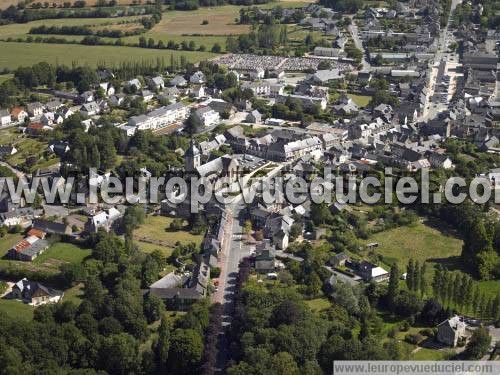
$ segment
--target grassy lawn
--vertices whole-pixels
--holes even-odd
[[[445,350],[440,350],[425,348],[420,348],[410,355],[410,360],[426,360],[430,361],[439,360],[443,360],[445,359],[447,355],[447,351]]]
[[[373,251],[383,257],[383,262],[388,266],[393,263],[396,262],[400,270],[405,270],[410,258],[417,260],[421,263],[425,261],[434,264],[440,263],[448,266],[456,265],[459,256],[461,252],[463,240],[457,238],[450,233],[449,229],[444,226],[430,225],[418,222],[414,225],[401,227],[381,232],[373,235],[364,243],[379,242],[379,247]],[[432,274],[431,267],[427,267],[427,273]]]
[[[194,235],[186,231],[170,231],[169,226],[173,219],[169,217],[161,216],[148,216],[145,220],[144,224],[134,231],[134,237],[135,239],[142,242],[150,242],[146,240],[151,240],[156,241],[149,248],[153,250],[159,246],[162,247],[174,247],[177,242],[184,244],[194,243],[197,245],[201,244],[203,237],[202,235]]]
[[[477,284],[479,287],[480,291],[484,293],[487,297],[493,298],[497,296],[500,292],[500,280],[488,280],[486,281],[478,281]]]
[[[34,307],[17,300],[0,299],[0,313],[4,313],[8,316],[13,319],[26,321],[30,321],[33,319],[33,315]]]
[[[20,241],[23,237],[21,234],[15,234],[7,233],[4,237],[0,238],[0,258],[4,257],[7,253],[9,249],[10,249]]]
[[[82,262],[85,258],[91,254],[91,249],[83,249],[73,244],[69,243],[58,242],[54,244],[47,250],[35,259],[32,263],[38,264],[51,265],[55,263],[70,263],[77,264]]]
[[[163,256],[168,257],[170,256],[172,252],[172,248],[170,247],[153,244],[147,242],[139,241],[135,241],[134,244],[138,246],[139,250],[145,253],[151,253],[156,250],[158,250],[161,252]]]
[[[197,62],[214,56],[214,54],[207,52],[193,52],[166,50],[158,50],[129,47],[105,46],[95,46],[31,43],[14,43],[0,42],[0,50],[9,51],[9,53],[4,54],[0,54],[0,68],[15,68],[22,65],[27,66],[43,61],[71,65],[72,61],[81,64],[97,65],[100,61],[111,65],[123,62],[147,60],[147,61],[156,60],[157,57],[164,58],[167,63],[172,54],[176,57],[185,56],[188,62]]]
[[[327,309],[331,307],[332,306],[330,302],[327,298],[318,298],[314,299],[305,301],[306,303],[313,312],[317,313]]]
[[[369,103],[372,97],[370,96],[362,95],[348,94],[349,97],[355,102],[358,107],[362,107],[362,108],[366,107]]]
[[[12,74],[2,74],[4,75],[0,75],[0,84],[14,77],[14,75]]]
[[[71,288],[64,291],[63,301],[69,301],[73,302],[78,305],[81,303],[82,299],[81,299],[84,293],[83,289],[84,285],[80,283]]]
[[[7,158],[7,161],[13,166],[17,166],[24,163],[28,157],[34,156],[38,158],[42,157],[43,152],[47,150],[48,144],[37,139],[31,138],[21,138],[17,141],[14,144],[18,151],[17,153]],[[45,163],[45,160],[41,161]]]

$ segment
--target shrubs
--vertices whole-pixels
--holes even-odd
[[[411,344],[416,345],[424,339],[424,335],[423,337],[420,333],[416,333],[412,334],[409,334],[405,335],[405,341]]]

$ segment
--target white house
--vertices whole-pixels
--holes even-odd
[[[163,90],[165,87],[165,83],[162,77],[161,76],[157,76],[150,79],[149,78],[148,85],[151,90]]]
[[[111,96],[115,94],[115,90],[113,86],[109,82],[99,83],[99,87],[103,89],[105,94],[107,97]]]
[[[189,114],[189,108],[180,103],[175,103],[168,106],[161,107],[152,111],[145,115],[140,115],[131,117],[128,122],[128,126],[132,126],[140,130],[152,130],[159,129],[178,122],[181,122],[187,118]]]
[[[52,112],[46,112],[41,116],[40,121],[43,124],[49,126],[53,125],[55,117],[54,113]]]
[[[61,111],[60,109],[60,113],[64,119],[66,119],[73,115],[74,113],[70,108],[64,107],[63,107]]]
[[[92,116],[97,114],[100,112],[100,108],[96,102],[89,102],[91,103],[86,103],[81,106],[80,108],[80,112],[84,115],[88,116]]]
[[[43,108],[44,108],[42,104],[38,102],[33,102],[35,103],[29,103],[27,106],[27,111],[30,116],[34,117],[41,116],[43,112]]]
[[[201,98],[205,96],[205,89],[203,85],[195,85],[191,90],[191,96],[195,97],[196,98]]]
[[[204,107],[197,109],[194,114],[198,117],[205,127],[207,127],[218,124],[220,122],[220,118],[219,113],[207,106],[208,107]]]
[[[11,111],[11,116],[13,120],[20,123],[26,121],[24,120],[28,117],[28,113],[21,108],[19,107],[14,107]]]
[[[2,126],[9,125],[11,122],[11,116],[8,110],[0,110],[0,125]]]
[[[127,82],[126,82],[125,86],[130,88],[134,88],[136,91],[140,89],[142,86],[141,82],[137,79],[133,79]]]

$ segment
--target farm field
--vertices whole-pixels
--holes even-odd
[[[8,54],[0,54],[0,68],[9,68],[14,69],[19,66],[28,66],[43,61],[51,63],[67,64],[69,65],[73,62],[95,66],[99,63],[104,62],[110,65],[125,62],[147,60],[153,60],[157,58],[164,58],[167,62],[171,55],[175,57],[185,56],[188,62],[197,62],[214,56],[214,54],[209,52],[194,52],[146,49],[129,47],[103,46],[95,46],[52,44],[22,43],[16,43],[0,42],[0,50],[9,50]]]
[[[146,252],[150,252],[157,248],[165,247],[173,248],[177,242],[179,242],[184,245],[191,243],[195,243],[196,245],[200,245],[203,239],[203,235],[194,235],[186,231],[169,231],[168,227],[173,220],[171,217],[158,216],[148,216],[142,225],[134,231],[134,240],[144,242],[151,246],[145,246]],[[156,243],[150,243],[149,240],[154,240]],[[149,247],[150,251],[147,251]]]
[[[137,43],[140,37],[151,38],[157,42],[161,40],[165,43],[172,41],[179,44],[184,41],[193,41],[197,46],[204,45],[209,51],[216,42],[225,48],[227,35],[237,35],[249,32],[251,25],[240,25],[236,23],[240,9],[245,7],[238,5],[227,5],[212,8],[203,7],[192,11],[185,11],[169,10],[164,12],[162,20],[150,30],[143,34],[125,37],[121,38],[124,43]],[[102,29],[129,29],[143,26],[138,23],[122,23],[126,21],[138,20],[143,16],[125,16],[127,17],[105,18],[53,19],[35,21],[22,24],[15,24],[0,26],[0,39],[4,40],[8,38],[20,38],[25,39],[29,36],[34,38],[39,37],[45,38],[50,37],[62,38],[77,43],[85,37],[80,35],[50,35],[28,34],[31,28],[43,25],[50,26],[90,26],[93,30]],[[289,25],[291,44],[303,42],[303,40],[309,31]],[[285,8],[302,6],[310,2],[287,1],[256,5],[261,8],[270,8],[279,5]],[[103,40],[113,42],[117,39],[104,37]],[[207,25],[202,24],[204,20],[208,21]]]
[[[78,264],[82,262],[85,258],[91,254],[91,249],[83,249],[73,244],[69,243],[64,243],[60,242],[54,244],[48,249],[34,260],[33,263],[37,264],[50,265],[55,265],[63,263],[67,263]]]

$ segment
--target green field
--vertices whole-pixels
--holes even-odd
[[[396,262],[401,270],[404,270],[410,258],[423,262],[451,264],[457,262],[457,258],[461,252],[463,241],[457,238],[443,225],[440,227],[419,222],[414,225],[401,227],[385,231],[373,235],[364,243],[379,242],[379,247],[375,249],[375,253],[381,255],[385,264],[389,265]]]
[[[15,234],[7,233],[4,237],[0,238],[0,258],[3,258],[11,248],[19,242],[23,237],[21,234]]]
[[[17,300],[0,299],[0,313],[4,313],[11,318],[17,320],[28,321],[32,320],[33,316],[34,307]]]
[[[64,291],[63,301],[70,301],[78,305],[81,303],[84,292],[83,290],[84,286],[83,284],[78,284],[73,287]]]
[[[33,263],[38,264],[42,264],[48,266],[55,264],[66,263],[80,264],[85,258],[91,254],[91,249],[83,249],[73,244],[69,243],[58,242],[49,247],[48,249],[34,260]]]
[[[208,52],[214,44],[219,43],[224,49],[227,36],[248,33],[251,25],[236,24],[240,9],[246,7],[238,5],[227,5],[215,7],[204,7],[191,11],[165,11],[160,22],[151,29],[143,34],[120,38],[125,43],[137,43],[140,37],[152,38],[157,42],[161,40],[165,42],[172,41],[179,44],[184,41],[194,41],[197,47],[204,45]],[[29,36],[45,38],[50,37],[63,38],[69,41],[80,42],[85,36],[73,35],[47,35],[29,34],[30,29],[41,25],[52,26],[88,26],[93,29],[119,29],[123,30],[140,26],[136,23],[129,23],[123,24],[124,21],[138,20],[143,16],[131,16],[129,17],[102,18],[56,19],[39,20],[21,24],[13,24],[0,26],[0,39],[5,40],[9,38],[15,39],[20,38],[25,39]],[[278,5],[284,8],[291,8],[305,5],[311,1],[286,1],[257,5],[261,8],[271,8]],[[292,26],[289,33],[292,44],[302,42],[309,31]],[[104,37],[103,40],[113,42],[117,39]],[[97,60],[105,59],[109,56],[101,56]],[[0,68],[4,64],[0,58]],[[322,37],[320,33],[316,33],[318,38]],[[203,59],[205,57],[200,57],[196,61]],[[202,24],[206,20],[208,24]],[[137,54],[142,55],[142,51]]]
[[[371,96],[361,95],[352,94],[348,94],[348,98],[349,97],[354,101],[357,106],[362,108],[366,107],[369,103],[372,97]]]
[[[125,62],[146,60],[147,61],[156,60],[156,58],[164,58],[167,63],[172,54],[176,57],[185,56],[188,62],[195,62],[213,57],[214,54],[207,52],[194,52],[146,49],[130,47],[102,46],[69,45],[61,44],[14,43],[4,42],[0,42],[0,50],[9,52],[0,54],[0,68],[15,68],[19,66],[25,66],[32,65],[38,62],[45,61],[51,63],[57,63],[69,65],[74,62],[81,64],[87,64],[95,66],[99,63],[104,62],[110,65]]]
[[[197,245],[201,244],[203,237],[202,235],[194,235],[184,230],[178,231],[170,231],[168,228],[173,219],[169,217],[161,216],[148,216],[140,227],[134,231],[134,240],[146,243],[143,250],[146,252],[150,252],[157,248],[161,250],[162,247],[173,248],[177,242],[186,245],[190,243],[194,243]],[[149,243],[148,240],[159,241],[154,243]]]

